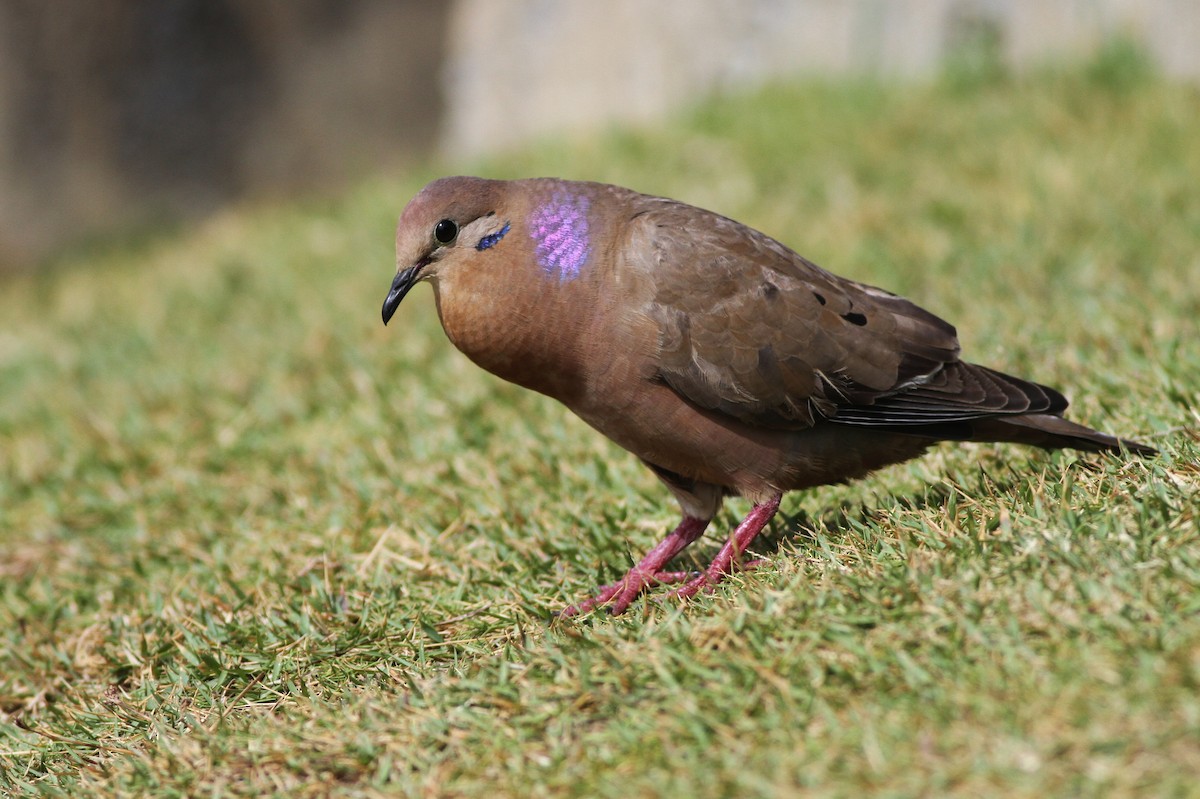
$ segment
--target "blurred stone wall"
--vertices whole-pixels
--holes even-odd
[[[233,198],[313,188],[362,174],[405,153],[428,151],[437,133],[443,104],[438,75],[447,35],[448,4],[411,0],[0,0],[0,268],[29,265],[62,245],[101,231],[182,218],[208,211]]]
[[[472,154],[509,146],[552,131],[588,129],[615,120],[645,121],[704,92],[758,82],[780,74],[853,72],[909,78],[927,75],[958,49],[984,46],[996,49],[998,57],[1014,67],[1084,57],[1112,35],[1125,35],[1141,43],[1169,76],[1200,77],[1200,0],[696,0],[562,0],[458,0],[453,18],[447,73],[448,96],[446,134],[442,140],[449,153]]]
[[[952,52],[987,46],[1012,65],[1079,58],[1117,32],[1139,40],[1170,76],[1200,77],[1200,0],[53,0],[0,0],[0,268],[29,264],[90,234],[197,215],[233,199],[325,187],[436,149],[452,161],[497,151],[540,137],[620,121],[649,121],[706,93],[792,73],[865,73],[908,78],[930,74]]]

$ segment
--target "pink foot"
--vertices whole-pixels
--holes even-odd
[[[740,563],[740,556],[758,535],[777,511],[782,495],[776,495],[766,502],[756,505],[739,525],[705,571],[698,573],[686,571],[664,571],[662,567],[703,533],[709,521],[685,516],[678,527],[650,552],[619,581],[613,584],[601,587],[595,597],[567,608],[560,612],[560,618],[568,618],[606,604],[610,613],[616,615],[622,613],[641,592],[654,585],[685,582],[668,596],[679,598],[692,597],[701,590],[715,586],[734,570],[753,569],[763,561],[757,560]]]
[[[661,583],[681,582],[693,576],[688,572],[664,572],[662,567],[703,533],[710,521],[685,516],[675,530],[653,549],[620,580],[613,584],[601,587],[598,594],[593,598],[569,607],[560,612],[560,618],[568,618],[587,611],[610,602],[609,611],[613,616],[624,612],[632,601],[646,588]]]

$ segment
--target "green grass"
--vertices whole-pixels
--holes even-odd
[[[1200,93],[1161,81],[1117,51],[1086,68],[1016,78],[987,71],[922,87],[808,83],[719,98],[653,131],[618,131],[536,147],[482,164],[444,163],[418,175],[368,182],[334,200],[234,210],[190,231],[73,255],[45,274],[0,284],[0,794],[189,796],[278,795],[632,796],[835,795],[1175,796],[1200,795],[1200,482],[1197,405],[1200,388]],[[428,177],[457,170],[507,176],[550,174],[613,181],[710,207],[768,231],[834,271],[896,290],[957,323],[969,358],[1065,388],[1078,420],[1162,447],[1161,458],[1138,462],[984,445],[950,446],[857,483],[788,496],[766,546],[767,565],[685,605],[642,600],[626,615],[551,624],[551,613],[619,574],[676,522],[676,508],[647,470],[550,401],[501,383],[473,367],[443,339],[428,289],[417,289],[385,330],[378,311],[392,276],[391,230],[400,208]],[[687,563],[700,564],[720,543],[710,535]],[[732,525],[746,504],[733,501],[718,526]]]

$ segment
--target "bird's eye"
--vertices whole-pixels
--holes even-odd
[[[437,242],[444,245],[448,245],[454,241],[458,233],[458,225],[453,221],[449,219],[443,219],[436,224],[434,230],[434,237]]]

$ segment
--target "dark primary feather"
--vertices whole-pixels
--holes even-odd
[[[956,361],[942,366],[920,383],[880,396],[870,405],[851,405],[838,408],[831,421],[844,424],[883,425],[917,425],[975,419],[988,416],[1036,413],[1061,413],[1068,405],[1066,398],[1053,389],[980,366]]]

